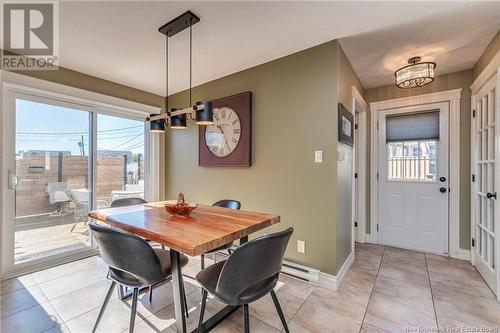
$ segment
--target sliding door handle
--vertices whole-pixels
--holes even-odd
[[[15,190],[18,183],[18,178],[15,174],[10,171],[8,173],[8,189],[11,190]]]
[[[496,201],[497,197],[497,193],[496,192],[492,193],[488,192],[486,195],[487,198],[490,199],[494,198]]]

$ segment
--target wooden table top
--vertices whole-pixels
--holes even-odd
[[[199,255],[210,251],[223,245],[239,239],[259,230],[280,222],[280,216],[277,215],[203,205],[199,205],[189,216],[173,216],[164,210],[164,202],[157,202],[141,205],[127,206],[93,211],[89,213],[90,217],[159,243],[180,252],[193,256]]]

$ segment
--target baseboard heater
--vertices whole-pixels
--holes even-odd
[[[320,274],[320,270],[311,268],[306,266],[291,262],[292,261],[283,260],[282,265],[282,273],[308,282],[317,285],[319,285]],[[225,251],[221,251],[217,254],[227,257],[227,253]],[[233,251],[238,247],[234,244],[232,248]]]

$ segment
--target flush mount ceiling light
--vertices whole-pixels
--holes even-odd
[[[406,89],[410,88],[421,87],[430,83],[434,80],[436,64],[432,62],[421,62],[421,57],[417,56],[409,59],[408,61],[409,65],[406,66],[399,69],[395,72],[396,85],[400,88]]]
[[[187,115],[199,125],[209,125],[213,123],[213,116],[212,103],[208,101],[198,101],[193,106],[192,99],[192,26],[201,20],[195,15],[191,11],[187,11],[173,20],[160,27],[158,31],[166,36],[166,42],[165,46],[166,50],[166,113],[161,115],[152,115],[145,120],[150,123],[150,132],[164,132],[169,123],[172,129],[183,129],[187,128]],[[189,81],[189,103],[190,107],[184,108],[178,108],[174,107],[169,110],[168,95],[168,62],[168,42],[169,38],[186,29],[189,28]]]

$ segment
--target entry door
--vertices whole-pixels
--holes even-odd
[[[496,75],[475,95],[475,117],[473,117],[473,172],[474,176],[473,189],[474,200],[473,205],[473,263],[493,291],[497,292],[497,275],[496,264],[498,253],[496,234],[499,219],[498,212],[497,190],[498,178],[498,126],[498,102],[495,95]]]
[[[448,133],[448,103],[435,103],[426,105],[387,110],[380,113],[379,124],[379,175],[378,239],[379,243],[429,252],[448,253],[448,177],[449,142]]]

